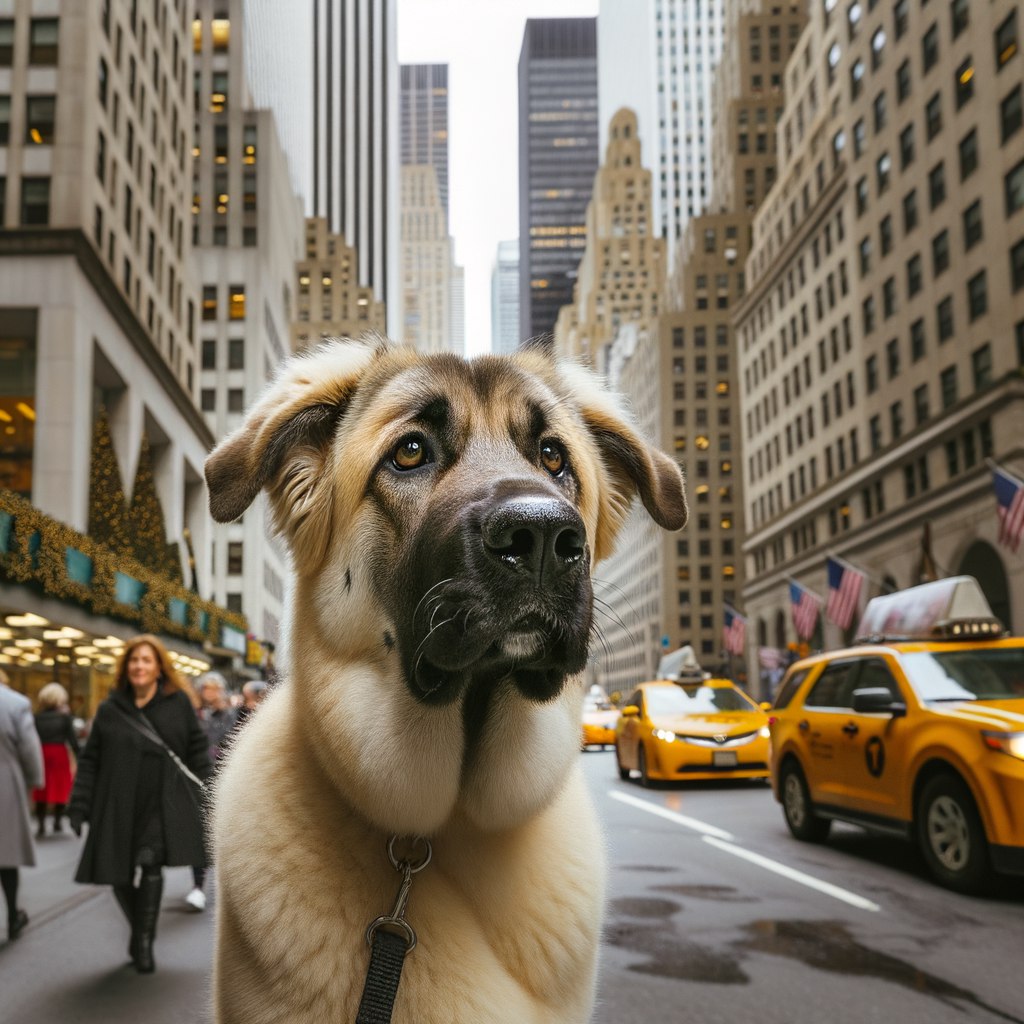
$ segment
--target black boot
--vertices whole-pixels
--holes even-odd
[[[132,930],[128,948],[128,956],[133,962],[136,957],[135,909],[137,890],[133,885],[114,885],[113,891],[118,903],[125,915]]]
[[[151,874],[143,873],[136,895],[134,918],[135,963],[138,973],[152,973],[155,969],[153,954],[153,945],[160,908],[163,888],[163,878],[161,872]]]
[[[47,805],[44,803],[36,803],[35,809],[38,824],[36,833],[36,837],[40,839],[45,836],[45,826]]]
[[[64,831],[62,821],[62,819],[65,813],[65,804],[54,804],[54,824],[53,829],[54,833],[61,833]]]

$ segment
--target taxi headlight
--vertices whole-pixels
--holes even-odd
[[[767,725],[762,727],[759,731],[759,736],[763,738],[770,738],[771,733],[769,728]]]
[[[669,730],[659,729],[655,729],[654,734],[655,738],[670,743],[676,740],[676,734]]]
[[[1007,754],[1018,759],[1024,760],[1024,731],[1018,732],[1001,732],[982,730],[983,743],[990,749]]]

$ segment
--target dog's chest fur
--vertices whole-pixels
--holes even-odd
[[[218,961],[219,1019],[224,1024],[300,1021],[312,1024],[354,1020],[365,977],[369,951],[364,936],[369,921],[391,909],[400,879],[385,855],[386,834],[368,824],[316,767],[315,757],[303,747],[291,693],[278,692],[242,736],[219,782],[216,830],[219,948],[232,950]],[[434,839],[434,860],[414,879],[406,917],[418,933],[419,945],[407,958],[395,1010],[395,1021],[495,1024],[567,1024],[585,1021],[593,998],[594,954],[600,931],[603,853],[578,765],[553,803],[525,825],[505,832],[485,833],[456,816]]]

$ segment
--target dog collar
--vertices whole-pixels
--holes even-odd
[[[377,917],[367,928],[365,937],[371,951],[367,975],[355,1024],[386,1024],[390,1022],[405,957],[417,945],[417,937],[413,928],[405,919],[405,912],[414,875],[427,866],[433,856],[430,842],[422,837],[402,838],[394,834],[387,842],[387,854],[393,868],[403,876],[390,914]],[[400,858],[395,849],[401,841],[411,852]]]

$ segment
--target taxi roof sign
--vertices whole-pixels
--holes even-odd
[[[1006,632],[1005,627],[994,615],[977,580],[970,576],[956,576],[927,583],[898,592],[872,598],[867,604],[856,634],[858,642],[877,642],[883,640],[963,639],[995,638]]]

